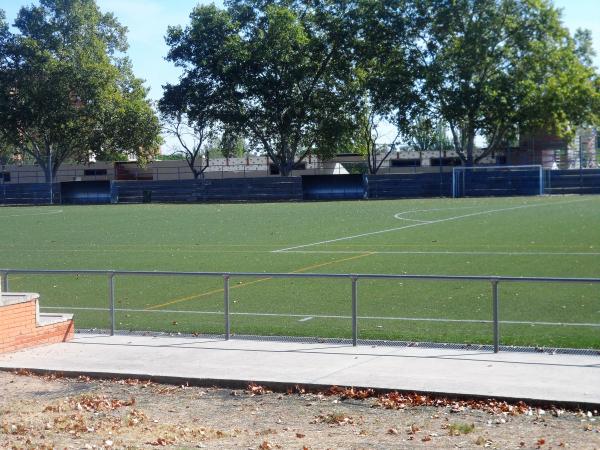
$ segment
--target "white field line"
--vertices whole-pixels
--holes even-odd
[[[271,253],[279,253],[314,246],[364,237],[402,230],[421,226],[441,223],[471,217],[494,213],[522,209],[543,206],[553,206],[561,204],[567,204],[590,200],[588,199],[581,199],[583,200],[578,200],[562,202],[529,204],[491,210],[482,211],[466,214],[421,223],[421,222],[404,226],[386,229],[333,239],[326,240],[312,243],[299,245],[271,251]]]
[[[25,217],[35,216],[48,215],[61,214],[65,211],[61,210],[57,210],[57,211],[44,212],[28,214],[22,214],[4,215],[0,215],[0,218]]]
[[[307,316],[309,317],[305,317],[297,321],[300,322],[304,322],[312,320],[315,317],[311,316]]]
[[[407,214],[422,212],[440,211],[455,210],[472,209],[481,207],[481,205],[477,205],[475,206],[470,206],[451,208],[442,208],[422,209],[410,210],[401,212],[394,215],[394,219],[416,222],[426,223],[430,223],[433,221],[412,219],[404,217],[403,216]]]
[[[504,256],[600,256],[600,252],[534,252],[512,251],[408,251],[386,251],[364,250],[322,250],[290,250],[285,253],[316,254],[358,254],[368,252],[372,254],[390,254],[425,255],[429,254],[438,255],[454,255],[497,256],[495,255]]]
[[[409,221],[421,223],[431,223],[431,221],[427,221],[414,219],[405,218],[398,215],[395,215],[394,217],[395,219]]]
[[[369,316],[358,316],[358,319],[369,320],[394,321],[442,322],[453,323],[493,323],[493,320],[483,319],[456,319],[434,318]],[[262,313],[238,312],[230,312],[230,315],[257,317],[309,318],[314,319],[351,319],[351,316],[341,315],[318,315],[308,316],[304,314]],[[500,320],[501,324],[527,325],[534,324],[538,325],[557,326],[585,327],[600,328],[600,323],[580,323],[558,322],[536,321],[524,321]],[[213,315],[224,315],[222,311],[171,310],[153,310],[135,309],[115,308],[116,312],[164,313],[198,314]],[[74,310],[106,311],[109,308],[98,308],[76,307],[61,306],[51,307],[41,307],[42,310],[51,309]]]

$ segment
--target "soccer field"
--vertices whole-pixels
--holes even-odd
[[[327,273],[357,273],[573,277],[600,277],[600,196],[540,197],[250,204],[121,205],[0,208],[1,269],[99,269],[128,270]],[[490,282],[391,280],[360,280],[358,284],[360,338],[447,342],[490,343],[492,314]],[[336,337],[351,336],[351,282],[347,280],[261,278],[231,279],[231,330],[236,334]],[[501,283],[499,293],[502,344],[560,347],[600,348],[600,284]],[[189,333],[223,333],[223,280],[219,278],[116,277],[117,328],[123,330],[147,330]],[[103,276],[10,275],[10,290],[41,293],[42,306],[75,313],[77,328],[109,328],[107,281]]]

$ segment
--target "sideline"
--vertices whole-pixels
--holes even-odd
[[[61,209],[61,210],[46,212],[35,213],[29,214],[22,214],[2,215],[0,213],[0,218],[4,218],[23,217],[29,217],[33,216],[50,215],[61,214],[65,211]]]
[[[373,254],[396,254],[400,255],[405,254],[425,255],[429,254],[438,255],[463,255],[486,256],[600,256],[600,252],[535,252],[513,251],[425,251],[412,251],[408,250],[404,251],[400,250],[399,251],[385,250],[381,251],[369,250]],[[353,254],[366,252],[368,250],[289,250],[284,253],[312,254]]]

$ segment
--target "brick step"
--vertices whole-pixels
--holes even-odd
[[[58,313],[39,313],[39,294],[33,293],[0,293],[0,353],[9,352],[40,345],[62,342],[72,339],[74,330],[73,315]]]

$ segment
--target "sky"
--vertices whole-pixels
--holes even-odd
[[[189,21],[189,14],[197,3],[212,3],[195,0],[95,0],[103,12],[112,11],[120,22],[128,28],[129,56],[132,61],[135,75],[146,80],[146,84],[150,89],[150,97],[157,101],[162,95],[162,85],[177,82],[180,71],[165,59],[168,48],[163,40],[168,26],[177,25],[185,26]],[[578,28],[586,28],[592,30],[595,48],[597,55],[595,59],[596,66],[600,67],[600,0],[555,0],[554,5],[563,10],[563,22],[573,32]],[[32,0],[27,1],[13,0],[0,0],[0,9],[5,10],[8,22],[12,24],[20,7],[31,4]],[[162,152],[169,153],[169,148],[164,148]],[[222,2],[214,1],[218,6],[222,6]],[[167,142],[166,147],[173,145]],[[394,132],[388,131],[386,135]]]

